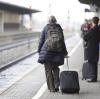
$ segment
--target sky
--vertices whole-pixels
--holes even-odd
[[[84,8],[89,6],[81,4],[80,4],[78,0],[0,0],[0,1],[4,1],[10,3],[19,5],[27,7],[30,7],[31,5],[31,8],[36,9],[38,9],[45,13],[48,17],[49,14],[52,14],[61,19],[61,20],[66,18],[68,16],[68,12],[69,10],[69,15],[70,15],[72,20],[78,20],[83,18],[84,16]],[[82,16],[79,15],[81,14]]]
[[[65,22],[69,21],[74,22],[83,22],[83,21],[86,16],[86,15],[84,11],[85,8],[89,8],[89,6],[87,5],[82,4],[77,0],[0,0],[1,1],[2,1],[18,5],[26,7],[30,7],[30,5],[32,9],[37,9],[43,12],[35,14],[33,15],[35,16],[33,16],[36,20],[41,21],[47,20],[49,15],[55,15],[58,21],[61,22]]]

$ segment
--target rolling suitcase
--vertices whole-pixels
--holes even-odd
[[[70,67],[68,67],[68,71],[62,71],[60,75],[60,88],[62,93],[79,93],[80,87],[79,83],[79,79],[77,71],[70,71],[69,68]],[[67,63],[67,67],[68,65],[68,58],[66,58]]]
[[[82,72],[82,76],[84,76],[81,78],[86,80],[87,79],[97,79],[97,65],[89,62],[84,62],[83,65]]]

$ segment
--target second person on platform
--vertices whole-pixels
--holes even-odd
[[[88,75],[87,74],[88,78],[87,81],[90,82],[96,82],[98,77],[97,78],[98,74],[98,67],[99,53],[99,49],[100,35],[100,29],[98,25],[99,21],[99,17],[93,17],[92,20],[92,28],[89,30],[87,34],[85,34],[83,38],[84,38],[84,39],[87,43],[86,47],[85,48],[85,60],[89,61],[87,62],[89,66]]]

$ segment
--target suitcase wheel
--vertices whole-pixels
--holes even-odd
[[[84,80],[84,78],[81,79]]]
[[[82,80],[86,80],[86,78],[82,77]]]
[[[78,92],[75,93],[79,94],[79,90]]]

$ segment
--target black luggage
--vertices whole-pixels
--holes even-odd
[[[81,78],[86,80],[87,79],[97,79],[97,65],[89,62],[85,62],[83,63],[82,74],[83,78]]]
[[[62,93],[79,93],[80,88],[79,81],[78,72],[74,71],[70,71],[68,68],[68,71],[62,71],[60,75],[60,88]],[[68,63],[68,59],[67,62]],[[68,66],[68,64],[66,65]]]

